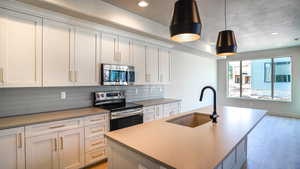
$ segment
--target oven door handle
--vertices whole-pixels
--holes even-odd
[[[138,111],[126,113],[116,114],[118,115],[111,114],[111,120],[122,118],[128,117],[136,115],[141,115],[142,117],[143,113],[143,110],[139,110],[141,111]]]

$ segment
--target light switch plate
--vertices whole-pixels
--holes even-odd
[[[65,100],[66,98],[66,92],[64,91],[60,93],[60,99]]]

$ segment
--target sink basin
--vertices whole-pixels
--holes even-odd
[[[168,120],[167,122],[179,125],[190,127],[193,128],[202,125],[211,121],[210,115],[206,114],[203,114],[195,112],[194,113],[182,116],[172,119]]]

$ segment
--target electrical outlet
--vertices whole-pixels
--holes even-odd
[[[64,91],[60,93],[60,98],[63,100],[67,99],[66,98],[66,92]]]
[[[138,89],[136,87],[135,92],[136,96],[138,93]]]

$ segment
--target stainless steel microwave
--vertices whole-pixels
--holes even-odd
[[[106,64],[102,64],[101,67],[101,84],[104,85],[133,85],[135,81],[135,73],[134,68],[133,66],[119,65]]]

